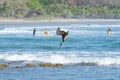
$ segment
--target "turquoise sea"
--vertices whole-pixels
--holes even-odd
[[[120,80],[120,23],[119,21],[115,21],[101,22],[97,21],[99,22],[44,22],[22,23],[18,23],[0,24],[0,64],[6,64],[10,67],[8,67],[4,69],[0,69],[0,80]],[[56,35],[56,29],[59,27],[65,31],[69,30],[69,34],[67,40],[63,43],[62,48],[58,48],[60,47],[61,36],[60,35]],[[49,63],[53,64],[57,63],[62,64],[65,66],[53,67],[41,67],[37,65],[41,63]],[[15,66],[24,66],[27,64],[33,64],[37,66],[29,67],[15,68]],[[49,32],[49,36],[42,36],[44,31],[47,28]],[[108,36],[106,30],[110,27],[112,31],[110,36]],[[33,29],[36,28],[36,31],[37,35],[33,37]]]

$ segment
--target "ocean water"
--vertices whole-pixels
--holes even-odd
[[[2,24],[0,26],[0,64],[6,64],[10,67],[4,69],[0,69],[0,80],[120,80],[120,23],[119,21],[117,22],[46,22],[26,23],[20,24],[16,23]],[[55,67],[43,67],[37,66],[31,67],[15,68],[15,66],[24,66],[27,64],[33,64],[37,65],[41,63],[50,63],[54,64],[57,63],[62,64],[65,66]],[[69,34],[67,40],[62,44],[62,48],[60,48],[61,35],[56,35],[56,30],[59,26],[62,30],[68,31],[69,29]],[[49,36],[43,36],[43,31],[47,28],[49,32]],[[110,36],[107,35],[106,30],[110,27],[112,31]],[[36,36],[33,36],[33,29],[36,28]]]

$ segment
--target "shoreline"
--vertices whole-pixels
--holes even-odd
[[[0,24],[12,24],[17,23],[15,24],[19,23],[17,24],[24,23],[33,23],[44,22],[42,23],[47,22],[120,22],[120,19],[52,19],[38,20],[30,20],[26,19],[28,20],[22,19],[15,19],[17,20],[13,19],[14,20],[6,19],[0,19]]]

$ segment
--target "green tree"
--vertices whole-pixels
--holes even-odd
[[[34,10],[38,9],[42,9],[42,7],[40,3],[39,4],[39,0],[29,0],[31,1],[27,3],[27,5],[30,9]]]

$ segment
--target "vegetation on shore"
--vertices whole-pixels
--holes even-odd
[[[44,19],[60,18],[64,18],[66,19],[71,18],[75,19],[88,18],[113,18],[120,19],[120,1],[118,0],[0,0],[0,17],[3,18],[23,19],[27,18]]]

